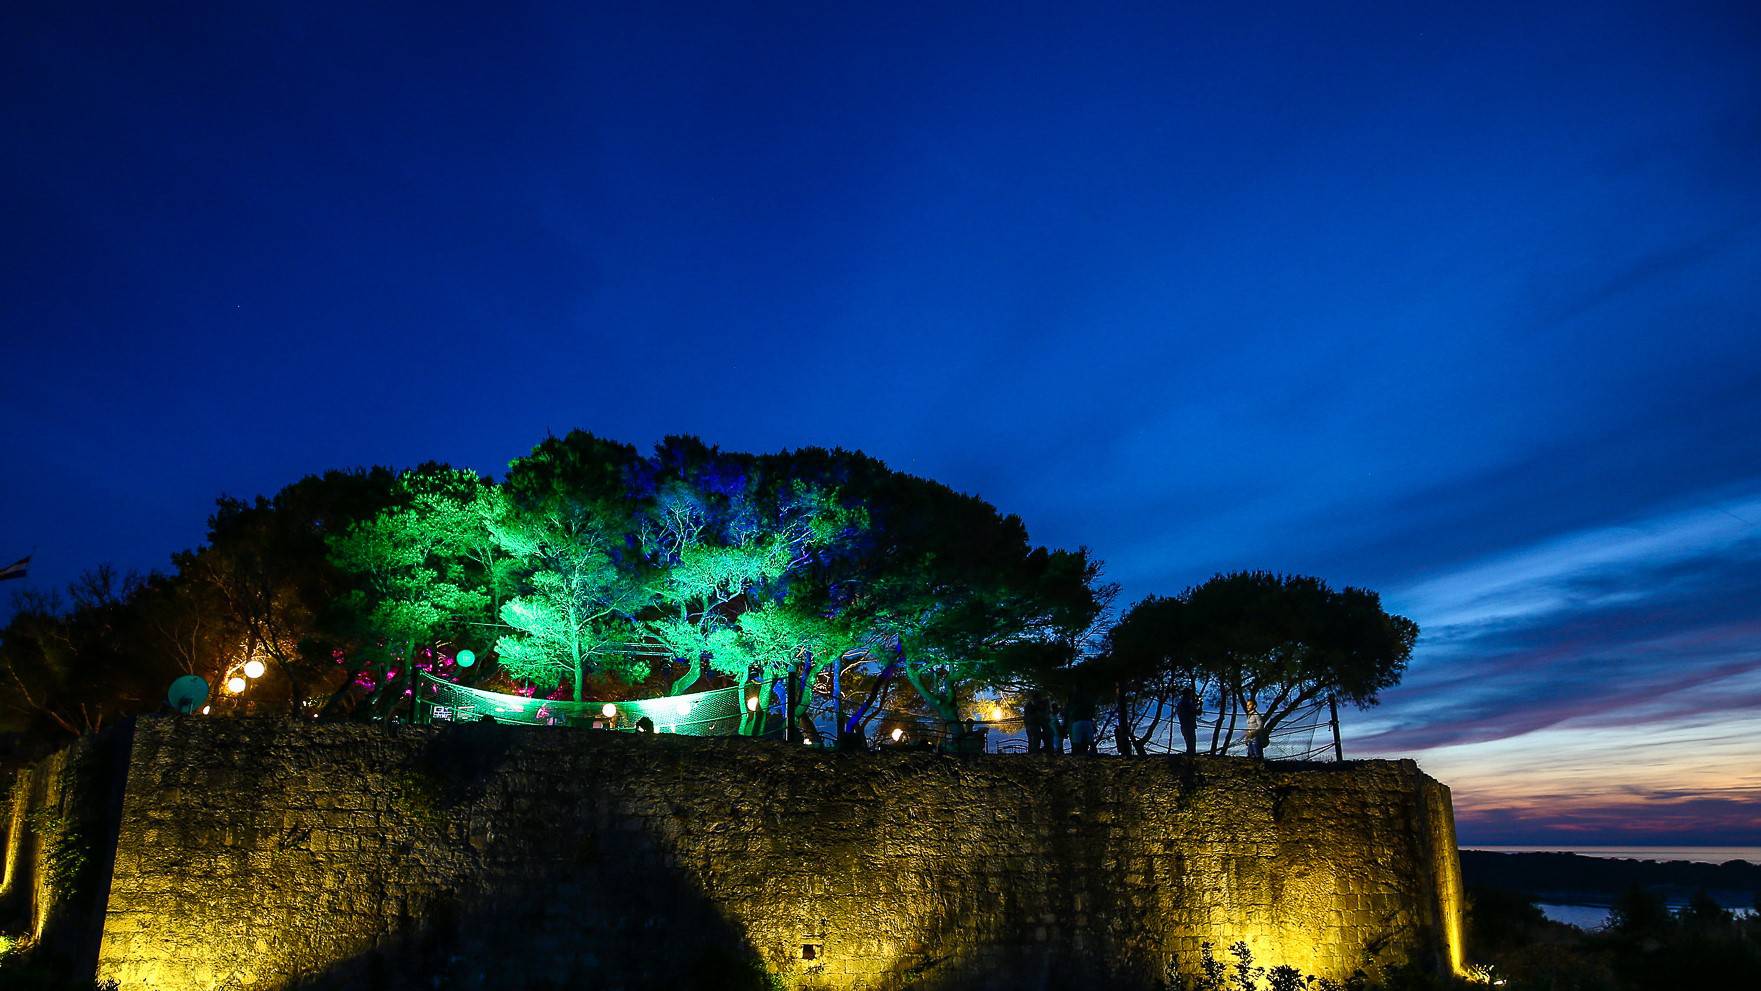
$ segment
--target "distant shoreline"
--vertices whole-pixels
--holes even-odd
[[[1584,846],[1528,845],[1463,845],[1459,848],[1464,851],[1515,854],[1544,853],[1561,853],[1603,859],[1722,864],[1735,860],[1761,865],[1761,847],[1732,845],[1700,846],[1589,845]]]
[[[1512,852],[1464,847],[1459,850],[1463,880],[1468,887],[1494,888],[1522,893],[1544,903],[1607,907],[1624,891],[1636,886],[1652,890],[1671,903],[1683,903],[1697,891],[1704,891],[1726,908],[1749,908],[1761,897],[1761,864],[1738,858],[1721,863],[1677,859],[1667,860],[1620,858],[1560,851]],[[1658,853],[1683,851],[1678,848],[1657,848]],[[1696,848],[1701,849],[1738,850],[1754,848]],[[1601,848],[1632,851],[1644,848]]]

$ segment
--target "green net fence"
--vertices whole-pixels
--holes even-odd
[[[577,702],[542,699],[486,691],[452,683],[422,672],[417,693],[417,721],[422,723],[481,722],[487,717],[498,723],[521,725],[577,726],[633,732],[642,718],[651,720],[655,732],[697,736],[724,736],[738,735],[749,692],[738,686],[685,695],[630,701]]]
[[[752,686],[723,688],[699,693],[631,701],[574,702],[533,698],[474,689],[421,673],[417,694],[417,720],[424,723],[479,722],[487,718],[499,723],[536,726],[572,726],[635,732],[641,719],[650,719],[655,732],[695,736],[738,736],[747,706],[764,707],[768,735],[783,734],[779,699]],[[881,709],[863,727],[875,746],[909,746],[1005,753],[1028,750],[1025,722],[1019,713],[988,702],[973,714],[969,729],[952,727],[938,718]],[[1265,756],[1274,760],[1330,760],[1334,752],[1325,703],[1305,706],[1279,723],[1266,740]],[[1197,722],[1198,752],[1239,755],[1245,751],[1244,727],[1225,712],[1221,727],[1214,712]],[[1180,753],[1185,749],[1171,714],[1157,722],[1143,742],[1144,753]],[[821,742],[835,738],[833,700],[818,696],[808,706]],[[1116,751],[1112,713],[1102,708],[1094,737],[1099,752]],[[798,739],[795,729],[785,735]]]

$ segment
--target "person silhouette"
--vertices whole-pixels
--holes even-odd
[[[1196,753],[1196,739],[1198,719],[1202,712],[1202,704],[1191,683],[1186,683],[1182,688],[1176,707],[1176,713],[1186,748],[1186,754],[1190,756]]]

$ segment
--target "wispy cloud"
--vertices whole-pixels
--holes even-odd
[[[1668,572],[1674,566],[1707,558],[1761,557],[1761,496],[1712,503],[1626,524],[1579,532],[1487,560],[1396,592],[1389,597],[1425,620],[1428,640],[1434,645],[1473,640],[1493,630],[1563,612],[1624,606],[1649,600],[1656,594],[1642,579]]]
[[[1761,842],[1761,568],[1761,497],[1712,498],[1613,526],[1591,528],[1476,561],[1390,593],[1390,605],[1418,620],[1426,631],[1407,682],[1388,695],[1388,706],[1364,719],[1357,744],[1374,752],[1412,754],[1454,787],[1463,833],[1478,843],[1557,835],[1624,841],[1639,837]]]

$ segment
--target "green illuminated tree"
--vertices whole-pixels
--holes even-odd
[[[498,664],[506,675],[549,689],[567,681],[576,701],[583,700],[583,684],[590,672],[607,671],[633,682],[647,673],[647,659],[631,648],[637,638],[633,619],[646,603],[645,589],[628,565],[626,541],[630,525],[622,478],[635,460],[633,450],[577,432],[561,440],[551,439],[511,466],[508,503],[490,529],[498,547],[516,563],[518,592],[500,606],[499,615],[506,631],[497,642]]]
[[[860,454],[811,450],[788,455],[797,476],[835,478],[847,500],[865,507],[871,533],[824,567],[826,598],[845,620],[874,673],[867,702],[852,708],[845,728],[855,728],[867,720],[869,703],[885,696],[889,679],[900,676],[947,722],[959,721],[974,692],[984,687],[1025,682],[1081,656],[1110,592],[1086,551],[1053,551],[1033,546],[1019,517],[1003,515],[987,502],[890,469]]]
[[[283,697],[296,709],[323,695],[344,703],[395,667],[412,677],[425,648],[470,646],[487,656],[479,671],[551,688],[569,682],[576,696],[596,673],[687,691],[703,678],[764,691],[786,682],[794,720],[806,725],[810,701],[841,676],[871,703],[904,697],[954,720],[978,691],[1038,679],[1085,653],[1079,632],[1098,609],[1097,569],[1084,553],[1034,549],[1020,522],[980,500],[898,472],[859,453],[810,449],[760,456],[723,452],[692,438],[667,438],[649,455],[581,432],[546,440],[513,464],[501,485],[445,466],[329,473],[300,480],[265,498],[219,500],[203,546],[176,556],[177,573],[124,589],[102,609],[27,608],[6,635],[10,668],[38,698],[46,687],[78,705],[70,674],[107,665],[105,643],[128,642],[146,670],[200,673],[215,681],[248,658],[265,660],[271,673],[252,683],[251,702]],[[850,715],[857,726],[873,716],[860,703]],[[89,725],[58,706],[67,728]],[[404,697],[401,684],[374,708]],[[124,634],[87,635],[101,626]]]
[[[654,608],[645,625],[650,634],[687,664],[672,693],[685,691],[708,670],[741,679],[754,672],[773,678],[814,656],[814,645],[826,638],[829,627],[797,593],[791,606],[776,605],[777,596],[810,564],[813,556],[845,532],[862,527],[862,513],[841,506],[835,493],[793,480],[778,493],[763,493],[759,482],[748,474],[738,488],[719,499],[684,480],[662,485],[639,530],[642,552],[654,566],[649,586]],[[752,616],[753,631],[743,633],[745,616]]]
[[[360,634],[357,652],[376,661],[387,674],[397,665],[402,688],[393,687],[388,705],[394,708],[406,689],[413,692],[418,653],[443,641],[469,639],[474,631],[470,624],[488,620],[487,610],[499,578],[490,540],[492,523],[500,517],[498,492],[473,471],[427,464],[399,476],[394,491],[395,503],[329,539],[331,562],[355,579],[356,587],[338,600],[338,607]]]
[[[769,695],[778,679],[794,679],[789,695],[793,702],[788,719],[814,739],[819,734],[808,713],[812,687],[820,680],[822,674],[854,647],[851,630],[837,618],[816,613],[806,597],[791,597],[783,601],[771,601],[740,615],[733,650],[718,656],[717,669],[758,681],[762,695]]]
[[[509,631],[496,642],[500,668],[511,677],[549,687],[568,681],[578,702],[586,674],[605,669],[633,681],[646,673],[646,662],[628,650],[633,634],[631,615],[643,605],[642,590],[618,569],[611,552],[620,544],[598,516],[585,507],[561,505],[542,510],[514,513],[494,528],[499,545],[528,568],[521,591],[502,605],[499,616]]]

